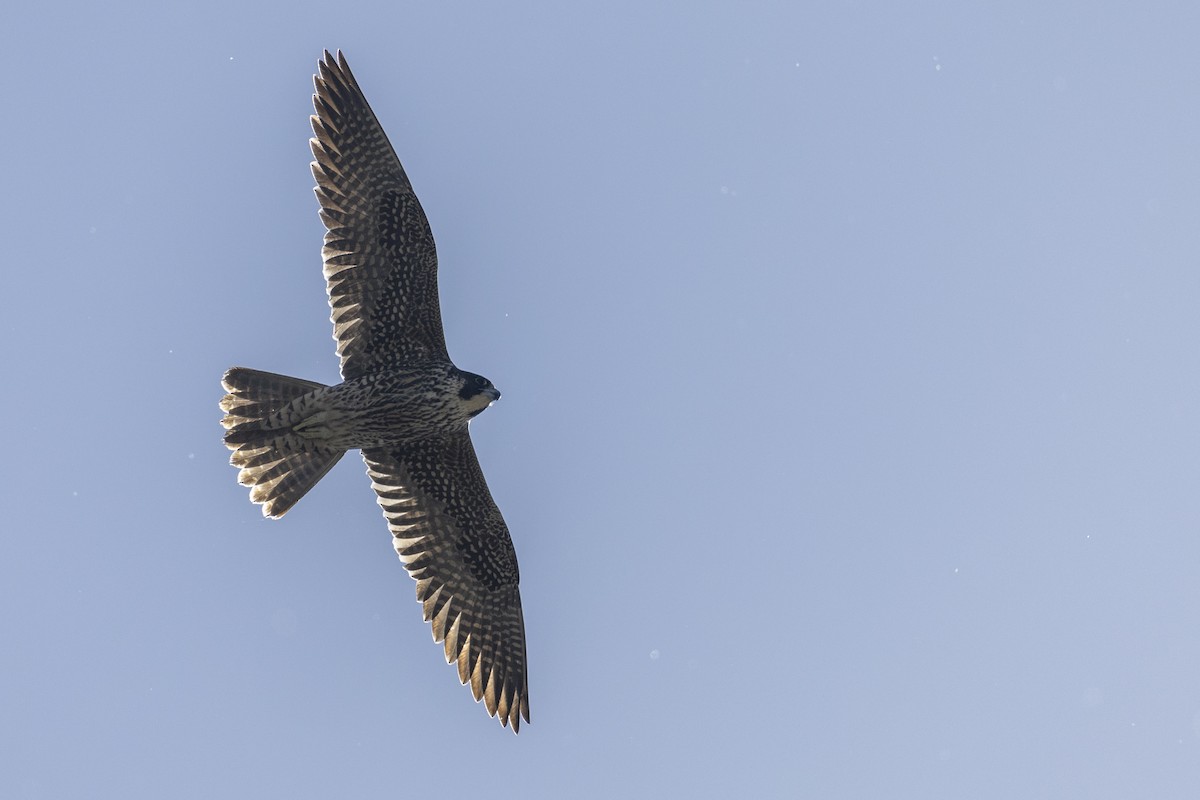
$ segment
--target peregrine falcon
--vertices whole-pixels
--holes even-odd
[[[469,422],[501,396],[488,378],[458,369],[449,358],[443,333],[437,289],[437,258],[430,226],[402,166],[340,51],[336,58],[326,51],[315,78],[311,169],[326,231],[322,253],[329,303],[343,382],[333,386],[240,367],[229,369],[223,377],[224,439],[241,482],[267,517],[280,518],[329,471],[347,450],[360,449],[399,557],[416,583],[416,593],[436,642],[443,642],[447,662],[457,664],[459,678],[500,722],[517,733],[521,719],[529,720],[525,639],[516,556],[507,526],[487,487],[468,432]]]

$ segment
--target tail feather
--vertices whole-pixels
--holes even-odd
[[[274,518],[282,516],[334,466],[345,451],[323,447],[294,432],[286,414],[279,413],[294,400],[316,390],[325,388],[323,384],[245,368],[232,368],[224,374],[223,385],[228,393],[219,404],[224,413],[225,443],[232,451],[231,464],[240,469],[238,480],[240,484],[251,487],[250,497],[253,503],[263,504],[263,515]]]

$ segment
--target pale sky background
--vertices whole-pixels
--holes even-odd
[[[772,2],[128,4],[117,3],[9,4],[0,14],[8,48],[2,212],[6,243],[4,547],[0,592],[0,798],[394,798],[399,797],[1200,798],[1200,111],[1200,5],[1194,2]],[[332,383],[338,376],[319,258],[322,231],[308,171],[312,75],[323,48],[343,48],[423,201],[439,245],[441,297],[450,352],[460,367],[488,375],[505,396],[471,427],[485,471],[518,547],[529,645],[532,722],[515,738],[477,707],[431,640],[357,455],[348,457],[282,521],[265,521],[228,464],[219,424],[220,373],[239,364]]]

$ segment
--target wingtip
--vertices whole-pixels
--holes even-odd
[[[324,49],[323,56],[318,62],[318,74],[327,70],[334,70],[349,71],[348,63],[343,51],[340,48],[332,52],[328,49]]]
[[[522,695],[517,703],[510,708],[507,719],[502,717],[501,720],[502,726],[507,722],[511,722],[511,727],[514,734],[518,734],[522,719],[528,724],[530,720],[527,699]]]

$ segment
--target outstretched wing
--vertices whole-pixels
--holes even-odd
[[[394,363],[447,357],[438,301],[436,249],[429,224],[400,162],[340,52],[336,58],[326,51],[315,80],[312,150],[315,160],[312,164],[321,218],[327,228],[323,249],[324,269],[342,376],[346,380]]]
[[[393,536],[396,550],[417,585],[417,600],[423,604],[425,620],[430,621],[435,641],[444,642],[447,661],[457,664],[460,681],[470,684],[475,700],[483,700],[489,713],[517,732],[521,718],[529,722],[525,637],[518,582],[518,566],[508,529],[490,494],[467,432],[450,437],[397,447],[365,449],[363,453],[373,485]]]

